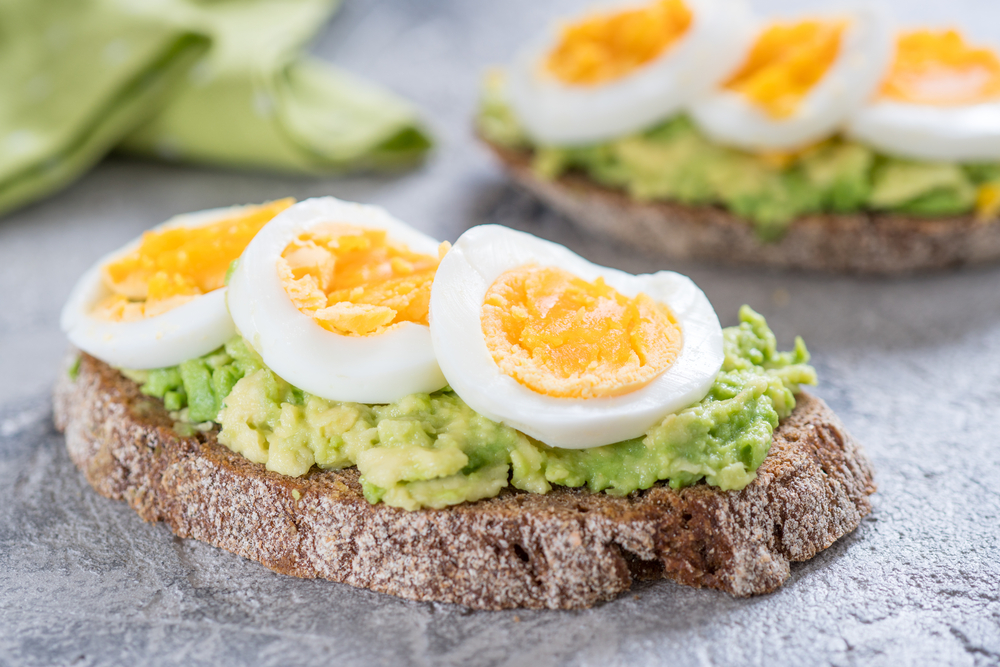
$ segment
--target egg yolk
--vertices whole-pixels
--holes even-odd
[[[692,13],[681,0],[660,0],[647,7],[618,13],[595,15],[563,28],[559,43],[548,55],[546,69],[562,82],[575,85],[595,85],[622,78],[656,58],[686,32],[692,20]]]
[[[278,262],[278,273],[287,294],[297,308],[314,319],[322,327],[337,334],[362,336],[377,334],[397,323],[410,322],[427,325],[431,285],[440,259],[450,246],[446,243],[441,244],[438,257],[412,252],[406,246],[390,241],[385,231],[368,229],[337,223],[320,224],[300,235],[285,248]]]
[[[796,23],[780,23],[767,28],[757,39],[745,63],[725,85],[727,89],[740,93],[765,110],[771,117],[779,119],[791,116],[814,85],[819,82],[837,58],[843,33],[848,25],[846,21],[831,21],[809,20]]]
[[[881,89],[881,97],[904,102],[945,106],[966,105],[990,101],[1000,97],[1000,59],[991,49],[970,47],[956,30],[940,31],[921,30],[903,34],[897,41],[896,55],[891,70]]]
[[[1000,213],[1000,183],[994,182],[989,182],[980,185],[977,193],[977,197],[975,215],[977,221],[983,223],[992,221],[996,219]]]
[[[161,314],[198,296],[223,287],[227,271],[232,261],[238,258],[256,233],[276,215],[293,204],[295,199],[287,198],[258,206],[250,207],[230,217],[200,227],[176,227],[145,232],[137,249],[103,267],[104,284],[113,292],[96,305],[94,316],[114,321],[133,321]]]
[[[487,291],[481,313],[481,324],[489,352],[502,371],[533,391],[553,397],[590,398],[622,395],[640,388],[659,376],[673,364],[681,350],[682,334],[671,310],[644,294],[629,298],[607,285],[602,278],[588,282],[562,269],[529,265],[504,272]]]

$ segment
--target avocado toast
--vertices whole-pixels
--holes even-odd
[[[971,214],[932,217],[875,211],[810,213],[793,220],[778,239],[764,240],[746,220],[720,206],[681,203],[676,201],[637,201],[620,190],[599,184],[581,172],[571,171],[554,179],[540,178],[532,166],[532,153],[485,141],[511,178],[519,185],[587,231],[648,253],[680,260],[698,260],[721,264],[780,267],[799,270],[880,275],[897,275],[986,264],[1000,260],[1000,223],[982,220]]]
[[[742,596],[771,592],[789,578],[789,562],[806,560],[854,529],[871,508],[868,496],[875,491],[871,464],[837,418],[820,399],[800,393],[797,407],[775,430],[770,450],[754,481],[741,491],[720,491],[703,483],[676,491],[662,483],[622,498],[563,487],[542,495],[504,489],[498,497],[438,510],[409,511],[365,501],[356,468],[311,471],[298,479],[271,472],[217,443],[217,428],[181,437],[160,400],[141,394],[138,385],[104,363],[83,354],[73,379],[66,373],[55,390],[55,418],[73,460],[100,495],[127,502],[145,521],[163,521],[177,535],[201,540],[296,577],[320,577],[415,600],[450,602],[481,609],[587,607],[627,591],[634,581],[666,577],[687,585],[718,589]]]
[[[73,460],[100,494],[126,500],[146,520],[164,520],[177,534],[207,541],[291,575],[323,577],[415,599],[457,602],[480,608],[586,606],[626,589],[636,576],[661,576],[744,595],[771,591],[789,576],[789,561],[809,558],[858,525],[874,489],[870,464],[827,407],[800,389],[818,380],[803,339],[784,352],[762,316],[744,305],[737,325],[723,329],[709,299],[690,278],[668,270],[636,275],[591,263],[563,246],[495,224],[472,227],[450,245],[425,236],[380,208],[328,198],[211,210],[177,217],[101,260],[81,278],[63,310],[63,328],[78,351],[55,392],[56,418]]]
[[[939,27],[899,30],[888,10],[878,5],[844,6],[793,17],[756,17],[741,0],[659,0],[626,7],[608,4],[554,24],[526,43],[503,69],[487,75],[476,130],[516,181],[587,230],[648,252],[680,259],[851,273],[896,274],[977,264],[1000,260],[1000,111],[1000,49],[968,40],[957,30]]]

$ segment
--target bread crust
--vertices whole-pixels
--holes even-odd
[[[485,141],[516,182],[587,231],[652,254],[659,254],[673,259],[706,261],[720,264],[765,266],[804,270],[859,274],[898,275],[1000,261],[1000,221],[983,222],[970,215],[930,218],[866,211],[848,214],[823,213],[806,215],[792,222],[782,239],[772,242],[760,241],[750,223],[719,206],[689,205],[673,202],[638,202],[621,191],[602,186],[579,173],[568,173],[554,180],[539,179],[531,168],[531,152],[507,148]]]
[[[299,479],[270,472],[217,443],[214,431],[181,438],[160,401],[141,394],[137,385],[103,363],[83,353],[75,381],[64,376],[54,391],[55,422],[65,433],[68,454],[100,495],[125,501],[146,521],[164,521],[176,535],[198,539],[259,562],[277,572],[302,577],[320,577],[415,600],[457,603],[480,609],[587,607],[627,590],[635,579],[666,577],[690,586],[716,588],[742,597],[772,591],[788,579],[790,561],[807,560],[855,528],[871,508],[868,496],[875,491],[871,464],[824,402],[803,392],[793,413],[775,430],[773,445],[754,482],[741,491],[723,492],[703,484],[676,491],[663,484],[620,498],[584,490],[557,488],[545,495],[505,490],[498,497],[441,510],[408,511],[365,501],[355,468],[327,472],[315,469]]]

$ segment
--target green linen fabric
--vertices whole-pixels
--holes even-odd
[[[215,41],[210,55],[190,72],[189,83],[165,110],[136,130],[122,145],[125,150],[171,158],[239,167],[258,167],[310,173],[361,167],[390,167],[412,161],[429,148],[430,142],[419,126],[415,110],[393,96],[315,59],[300,55],[303,46],[336,8],[338,0],[189,0],[184,4],[193,24],[205,27]]]
[[[0,214],[43,196],[71,182],[113,148],[163,158],[236,167],[314,173],[403,165],[421,156],[431,144],[411,106],[396,97],[300,52],[338,6],[338,0],[0,0]]]
[[[127,12],[111,1],[57,0],[3,0],[0,4],[0,214],[66,185],[95,163],[129,131],[164,104],[188,70],[211,47],[208,35],[157,16]]]

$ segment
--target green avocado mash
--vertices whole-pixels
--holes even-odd
[[[689,204],[721,205],[751,222],[762,239],[777,240],[796,217],[815,212],[849,213],[864,210],[889,211],[912,215],[943,216],[969,213],[975,210],[979,186],[1000,183],[1000,164],[969,164],[914,162],[882,155],[860,144],[836,137],[798,153],[782,155],[755,155],[715,144],[702,135],[686,116],[674,117],[646,131],[591,146],[533,146],[505,100],[502,76],[489,76],[478,118],[478,129],[486,139],[501,146],[533,151],[533,167],[538,177],[551,179],[573,169],[582,172],[599,184],[626,191],[637,200],[671,200]]]
[[[745,306],[740,311],[740,325],[724,329],[725,362],[707,397],[650,429],[644,437],[585,450],[554,449],[475,412],[448,388],[431,394],[413,394],[387,406],[328,401],[295,388],[270,371],[240,337],[229,341],[222,350],[171,368],[128,374],[142,384],[142,392],[159,398],[185,422],[219,422],[219,441],[247,458],[281,474],[303,476],[313,465],[323,468],[358,467],[367,500],[409,509],[436,508],[497,495],[507,484],[526,491],[545,494],[554,484],[624,495],[666,479],[675,489],[703,481],[724,490],[746,487],[769,450],[774,427],[794,408],[799,385],[816,383],[805,344],[797,338],[794,351],[777,353],[775,338],[762,316]]]

